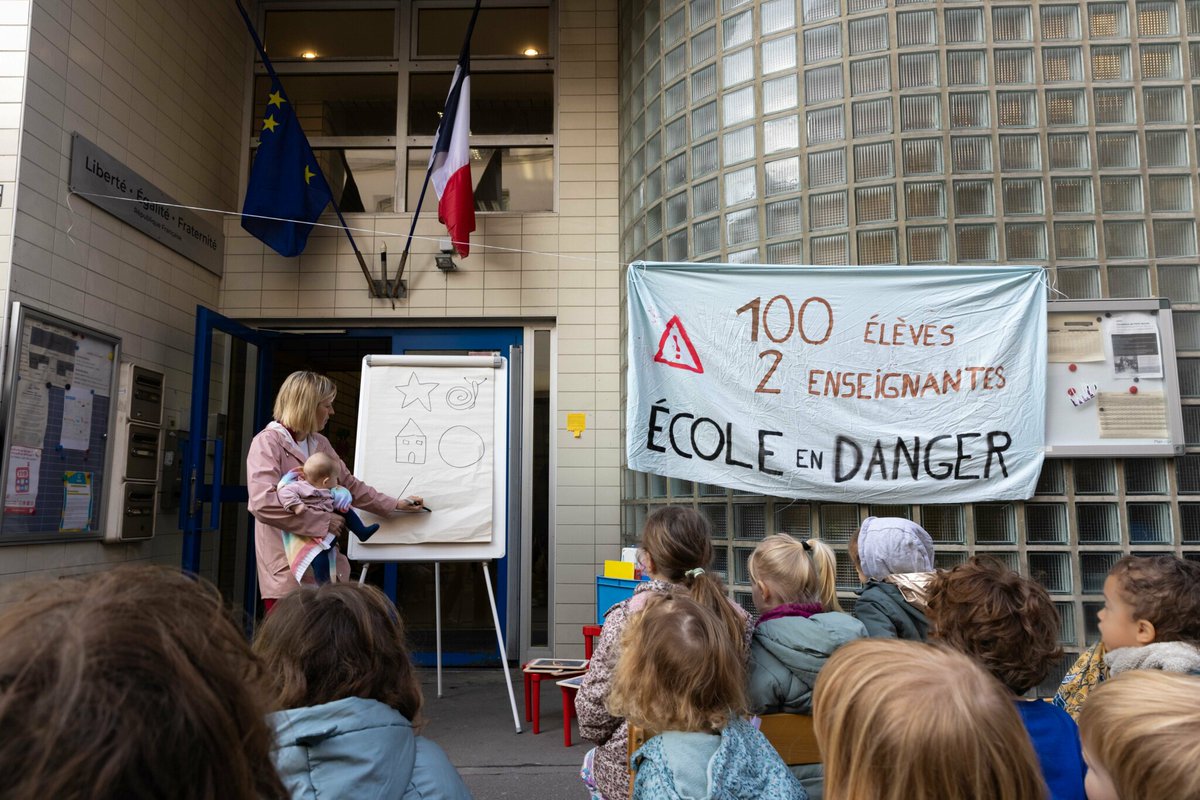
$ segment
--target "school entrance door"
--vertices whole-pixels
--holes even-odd
[[[214,580],[228,599],[244,607],[251,618],[261,614],[256,584],[252,518],[246,508],[245,456],[251,439],[270,419],[275,394],[285,377],[295,370],[312,370],[329,376],[338,387],[334,414],[324,432],[345,463],[353,469],[362,357],[373,354],[499,354],[509,359],[509,440],[513,444],[508,477],[508,556],[490,565],[500,618],[511,660],[520,656],[520,576],[521,530],[520,508],[523,379],[522,328],[384,328],[321,330],[292,333],[249,328],[205,308],[198,313],[190,431],[202,431],[185,446],[180,522],[184,531],[183,568]],[[475,562],[441,564],[443,662],[448,666],[496,664],[495,635],[484,582]],[[434,572],[432,563],[371,564],[366,581],[381,587],[399,605],[417,662],[432,664],[434,656]],[[415,485],[408,491],[420,494],[423,488]]]

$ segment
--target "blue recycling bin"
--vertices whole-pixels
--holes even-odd
[[[615,604],[632,596],[636,585],[648,579],[643,577],[640,581],[596,576],[596,605],[597,625],[603,625],[605,613]]]

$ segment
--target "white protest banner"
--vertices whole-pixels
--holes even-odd
[[[628,350],[627,459],[630,469],[772,495],[843,502],[940,503],[1029,498],[1033,493],[1043,460],[1047,334],[1045,287],[1040,267],[815,267],[658,264],[636,263],[628,269]]]

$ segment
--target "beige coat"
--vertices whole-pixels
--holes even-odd
[[[271,424],[254,437],[247,456],[248,508],[255,518],[255,543],[259,592],[264,599],[276,599],[291,592],[298,585],[290,571],[281,536],[281,528],[293,534],[316,538],[322,537],[328,532],[334,513],[307,509],[296,515],[283,508],[276,495],[276,486],[281,476],[289,470],[302,465],[306,458],[286,431]],[[339,467],[338,482],[352,493],[354,507],[382,516],[388,514],[396,508],[397,498],[381,493],[354,477],[323,435],[315,433],[309,437],[309,453],[324,452],[330,456]]]

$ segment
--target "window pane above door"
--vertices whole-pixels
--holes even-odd
[[[265,48],[272,61],[365,58],[392,58],[395,54],[395,11],[390,9],[340,9],[336,10],[280,10],[266,12],[263,38]]]
[[[471,39],[471,54],[473,58],[499,57],[504,58],[546,58],[550,49],[549,8],[543,7],[528,7],[482,8]],[[456,59],[460,52],[471,11],[470,7],[453,9],[439,8],[419,8],[416,17],[416,39],[414,49],[416,58],[441,58]]]
[[[553,73],[485,73],[476,71],[471,74],[471,134],[478,135],[553,134],[554,117]],[[436,131],[450,86],[452,72],[440,73],[414,73],[409,77],[408,134],[417,136],[433,135]]]

